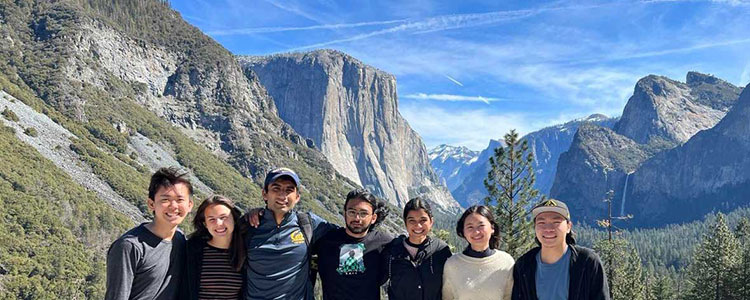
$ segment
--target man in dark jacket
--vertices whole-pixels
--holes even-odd
[[[513,274],[514,284],[512,292],[512,299],[517,300],[528,299],[532,300],[565,299],[575,300],[584,299],[601,299],[610,300],[610,295],[606,275],[599,257],[590,249],[575,245],[569,211],[566,204],[559,200],[549,199],[537,204],[532,210],[537,244],[540,245],[522,256],[516,261]]]

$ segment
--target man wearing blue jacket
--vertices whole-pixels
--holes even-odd
[[[314,299],[313,283],[310,277],[310,245],[335,226],[326,222],[321,218],[311,213],[298,213],[293,209],[300,199],[300,179],[294,171],[286,168],[279,168],[271,171],[266,175],[262,195],[266,206],[262,214],[260,224],[257,228],[250,228],[245,238],[247,249],[245,294],[243,299],[278,299],[305,300]]]

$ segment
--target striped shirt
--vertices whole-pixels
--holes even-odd
[[[199,299],[238,299],[240,296],[240,292],[243,284],[242,279],[242,274],[232,269],[229,253],[227,249],[221,249],[206,245],[203,249],[203,258],[200,278]]]

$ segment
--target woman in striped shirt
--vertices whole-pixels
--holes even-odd
[[[242,295],[242,288],[244,284],[244,273],[242,269],[245,259],[245,250],[240,227],[245,227],[241,219],[241,213],[231,200],[223,196],[216,195],[205,199],[198,208],[193,223],[195,230],[190,236],[187,245],[187,266],[186,279],[188,299],[239,299]]]

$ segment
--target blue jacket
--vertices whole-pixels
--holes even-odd
[[[245,268],[246,281],[244,299],[275,299],[308,300],[314,299],[312,283],[309,278],[310,267],[309,252],[302,230],[298,224],[297,215],[294,211],[287,214],[278,226],[271,211],[266,208],[258,228],[250,228],[245,237],[247,256]],[[313,244],[317,239],[336,226],[311,213],[311,223],[314,233],[309,243]]]

